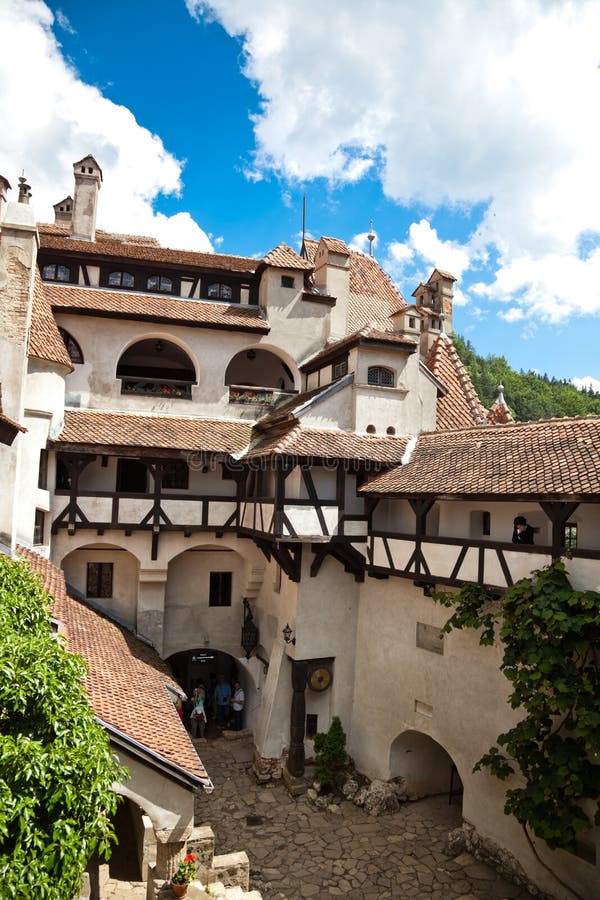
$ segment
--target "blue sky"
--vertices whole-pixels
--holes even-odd
[[[335,0],[297,4],[281,0],[181,0],[84,4],[77,0],[3,0],[0,7],[3,53],[0,57],[0,120],[8,125],[0,139],[0,171],[13,183],[25,167],[39,219],[51,219],[51,205],[72,190],[71,162],[92,151],[105,172],[97,224],[111,230],[155,234],[163,244],[247,255],[261,255],[281,241],[298,245],[303,193],[307,195],[309,232],[339,236],[362,250],[371,217],[377,234],[376,255],[409,300],[413,288],[437,265],[459,276],[454,327],[482,353],[504,354],[515,368],[531,369],[566,379],[590,377],[600,382],[600,180],[597,175],[600,97],[600,4],[594,2],[447,0]]]

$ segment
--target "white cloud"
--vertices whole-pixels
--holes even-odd
[[[325,178],[349,183],[368,173],[380,176],[386,195],[402,204],[421,203],[431,207],[480,205],[485,211],[474,227],[466,254],[423,227],[402,246],[390,246],[390,259],[405,264],[413,250],[417,259],[429,259],[433,250],[450,255],[450,269],[467,271],[488,250],[498,266],[497,278],[488,281],[487,299],[512,303],[512,319],[534,316],[557,322],[574,313],[597,313],[598,303],[592,292],[567,289],[556,268],[559,264],[576,277],[576,286],[594,278],[597,265],[593,258],[579,259],[577,242],[584,232],[600,232],[600,180],[597,175],[597,148],[600,141],[600,54],[596,37],[600,31],[600,5],[594,0],[505,0],[501,3],[447,0],[331,0],[324,16],[322,0],[283,4],[277,0],[185,0],[193,16],[213,15],[230,34],[243,39],[245,75],[257,85],[263,108],[254,120],[256,151],[252,170],[256,177],[272,171],[289,179]],[[434,264],[447,267],[439,257]]]
[[[350,249],[369,255],[370,249],[369,234],[374,234],[373,245],[374,252],[377,247],[379,242],[379,237],[375,231],[363,232],[354,235],[348,245]]]
[[[580,390],[587,390],[591,388],[595,393],[600,393],[600,380],[591,376],[585,376],[580,378],[574,377],[571,382]]]
[[[186,211],[169,217],[153,211],[153,204],[158,194],[180,194],[182,164],[165,149],[160,138],[141,126],[129,110],[104,98],[99,90],[83,82],[65,60],[52,31],[53,14],[41,0],[1,0],[0,5],[0,32],[3,36],[0,57],[0,121],[3,125],[0,153],[0,171],[14,186],[23,166],[32,189],[32,201],[39,221],[53,221],[52,205],[73,191],[73,163],[91,152],[99,162],[104,176],[98,207],[98,227],[116,231],[153,235],[163,243],[198,250],[212,250],[209,238]],[[69,23],[64,17],[60,23],[64,29]]]

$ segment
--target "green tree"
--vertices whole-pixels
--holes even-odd
[[[346,749],[346,736],[338,716],[334,716],[328,732],[316,734],[314,738],[315,758],[315,776],[324,789],[334,789],[340,786],[347,777],[348,769],[348,759]]]
[[[71,900],[78,893],[88,860],[96,853],[107,858],[114,835],[111,819],[119,799],[111,786],[126,776],[112,754],[106,732],[96,721],[83,686],[86,670],[84,660],[68,652],[52,632],[50,614],[51,598],[27,564],[1,557],[0,562],[0,897],[5,898],[39,898],[43,900]]]

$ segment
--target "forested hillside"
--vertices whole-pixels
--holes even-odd
[[[600,414],[600,393],[580,391],[571,383],[531,372],[515,372],[504,357],[492,355],[485,357],[478,356],[470,342],[455,334],[454,341],[457,350],[473,382],[475,389],[487,409],[497,397],[499,384],[504,384],[504,396],[514,418],[521,421],[555,417],[583,415],[591,413]]]

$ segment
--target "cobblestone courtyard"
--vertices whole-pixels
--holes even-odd
[[[449,807],[447,797],[431,798],[404,805],[398,813],[374,818],[345,800],[337,813],[319,811],[303,796],[293,800],[281,782],[259,786],[251,773],[252,747],[250,740],[231,741],[219,740],[194,742],[215,786],[212,796],[202,792],[197,800],[196,824],[210,824],[216,835],[216,853],[245,850],[249,855],[251,888],[260,890],[265,900],[300,900],[304,898],[346,897],[352,900],[421,897],[436,900],[526,898],[530,893],[504,880],[491,868],[466,854],[450,860],[443,852],[447,832],[460,823],[459,800]]]

